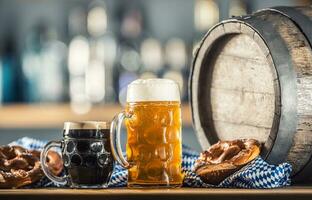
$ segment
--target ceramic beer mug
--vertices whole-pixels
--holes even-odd
[[[128,187],[178,187],[182,185],[183,177],[181,169],[182,149],[181,124],[181,115],[179,87],[174,81],[165,79],[139,79],[128,85],[127,96],[127,102],[125,111],[117,114],[111,124],[111,140],[112,152],[115,158],[123,167],[128,169]],[[121,126],[124,119],[127,131],[127,138],[126,151],[127,159],[123,158],[120,142]]]
[[[110,141],[110,124],[106,122],[87,121],[87,122],[64,122],[63,140],[59,141],[50,141],[46,145],[41,153],[41,158],[42,168],[46,176],[55,183],[63,185],[67,185],[73,188],[106,188],[113,172],[114,162],[111,152]],[[51,173],[46,163],[46,159],[49,149],[54,147],[61,148],[61,153],[64,165],[65,176],[59,177]]]

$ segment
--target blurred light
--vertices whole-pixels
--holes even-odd
[[[163,76],[163,78],[174,80],[179,86],[181,94],[181,96],[183,96],[182,91],[183,93],[184,83],[183,77],[182,73],[175,71],[167,71]]]
[[[166,61],[173,69],[177,69],[177,70],[181,69],[186,66],[187,61],[187,57],[186,48],[185,44],[183,40],[178,38],[173,38],[168,41],[165,48]]]
[[[246,5],[240,0],[232,0],[228,3],[230,3],[229,14],[229,16],[239,16],[247,14],[246,7]]]
[[[107,15],[105,8],[101,7],[98,6],[91,9],[88,14],[87,21],[87,28],[90,35],[96,37],[101,35],[105,33],[106,32],[108,20]]]
[[[23,73],[25,74],[26,78],[31,80],[36,78],[37,74],[36,72],[40,69],[40,65],[41,65],[40,61],[40,57],[36,54],[31,52],[28,52],[28,53],[24,55],[22,61],[22,65]]]
[[[140,11],[136,10],[131,10],[130,12],[126,14],[126,15],[122,21],[121,30],[121,32],[124,36],[132,38],[135,38],[139,36],[142,30],[142,17]]]
[[[56,102],[63,100],[64,88],[64,62],[66,58],[67,49],[66,45],[62,42],[56,40],[57,36],[53,30],[38,35],[43,38],[40,44],[36,44],[39,46],[35,51],[34,43],[27,44],[23,52],[22,59],[22,71],[25,77],[25,93],[27,96],[26,98],[30,101],[45,101],[43,102],[52,101]]]
[[[76,101],[71,101],[70,105],[72,110],[77,114],[84,114],[88,113],[91,109],[92,105],[91,104],[85,97],[86,96],[79,96],[82,98]]]
[[[86,89],[85,84],[85,78],[83,77],[70,77],[70,100],[71,100],[70,104],[73,111],[78,114],[84,114],[88,112],[91,108],[91,104],[85,93]]]
[[[146,79],[157,78],[157,74],[150,72],[145,72],[141,74],[140,77],[142,79]]]
[[[71,107],[74,112],[78,114],[84,114],[88,112],[91,108],[91,103],[87,96],[86,91],[86,71],[89,64],[90,53],[90,49],[88,41],[85,37],[81,36],[77,36],[72,39],[69,45],[68,60],[68,65],[70,76],[70,80],[69,84],[70,88],[70,95]]]
[[[85,78],[83,77],[70,77],[70,94],[71,100],[76,101],[79,99],[81,99],[80,96],[85,94]]]
[[[100,74],[98,74],[99,78],[104,83],[100,86],[104,88],[104,91],[99,91],[99,93],[95,92],[96,91],[94,86],[92,90],[94,90],[94,95],[99,95],[104,92],[104,98],[97,97],[93,97],[92,103],[93,102],[99,102],[103,100],[106,102],[114,102],[115,100],[115,94],[116,96],[113,86],[114,82],[113,71],[113,67],[115,62],[117,50],[117,45],[115,39],[111,36],[107,34],[104,34],[106,35],[97,38],[90,41],[90,65],[92,65],[92,63],[99,63],[96,65],[101,65],[104,72]],[[97,90],[102,90],[99,86]],[[103,75],[102,79],[99,77]],[[95,81],[94,84],[96,84]]]
[[[129,83],[133,82],[132,81],[137,79],[138,77],[136,73],[130,72],[125,72],[121,74],[119,78],[119,89],[122,89],[123,87],[127,87]]]
[[[144,40],[141,46],[141,50],[140,50],[142,62],[143,62],[145,69],[152,71],[156,71],[162,68],[163,64],[163,56],[161,44],[155,39],[150,38],[145,40]]]
[[[195,3],[194,18],[195,28],[199,31],[206,31],[212,26],[219,21],[219,8],[217,3],[213,0],[196,0]]]
[[[65,58],[66,46],[63,42],[55,41],[48,44],[42,51],[40,55],[40,65],[41,69],[39,70],[40,74],[38,78],[38,87],[40,95],[40,100],[47,101],[58,101],[62,99],[63,93],[63,66]]]
[[[125,70],[126,69],[128,71],[134,71],[132,72],[138,71],[141,65],[139,53],[132,49],[128,49],[130,50],[124,50],[123,54],[121,56],[121,64]]]
[[[103,100],[105,95],[105,70],[104,65],[100,61],[94,60],[93,60],[88,67],[86,71],[86,77],[85,81],[86,89],[86,94],[88,98],[91,102],[99,102]]]
[[[110,36],[100,37],[96,42],[96,55],[98,59],[105,62],[105,66],[106,65],[112,66],[115,61],[117,50],[117,46],[116,42],[114,38]]]
[[[77,36],[73,38],[69,45],[68,61],[68,65],[70,74],[75,75],[83,75],[85,71],[85,69],[88,65],[89,61],[90,51],[88,41],[85,37],[81,36]]]

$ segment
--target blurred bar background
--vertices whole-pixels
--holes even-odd
[[[311,1],[303,0],[151,0],[22,0],[0,0],[0,144],[5,144],[20,137],[26,136],[49,140],[62,137],[62,125],[64,121],[95,120],[110,120],[116,113],[120,111],[125,103],[126,87],[130,82],[138,78],[169,78],[179,82],[183,103],[182,109],[184,126],[183,131],[184,143],[200,150],[199,145],[193,130],[188,102],[188,79],[192,58],[192,53],[201,39],[210,27],[216,23],[229,17],[248,14],[262,8],[282,5],[286,6],[309,5]]]

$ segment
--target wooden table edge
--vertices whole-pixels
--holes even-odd
[[[208,188],[188,188],[166,189],[132,189],[124,188],[102,189],[63,189],[55,188],[33,189],[0,189],[0,196],[7,195],[32,195],[50,195],[52,194],[56,196],[61,195],[67,196],[86,195],[90,196],[97,195],[104,196],[108,195],[127,196],[136,195],[134,196],[142,195],[146,196],[151,195],[167,196],[186,195],[205,195],[210,196],[219,195],[224,196],[247,195],[251,195],[249,196],[258,195],[263,196],[275,194],[276,195],[301,195],[299,194],[307,195],[311,195],[312,199],[312,189],[311,185],[306,187],[292,187],[272,189],[240,189]]]

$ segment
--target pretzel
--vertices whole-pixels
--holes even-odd
[[[257,140],[251,139],[240,139],[242,140],[224,141],[220,141],[201,153],[198,159],[195,164],[195,171],[198,176],[206,183],[216,185],[218,184],[227,177],[235,172],[254,159],[260,154],[260,144]]]
[[[41,168],[40,159],[40,152],[35,150],[28,150],[22,147],[18,146],[0,146],[0,188],[16,188],[33,183],[39,180],[44,176],[43,172]],[[48,155],[48,165],[52,172],[56,175],[62,171],[63,167],[62,161],[60,157],[56,152],[50,151],[50,158]]]

